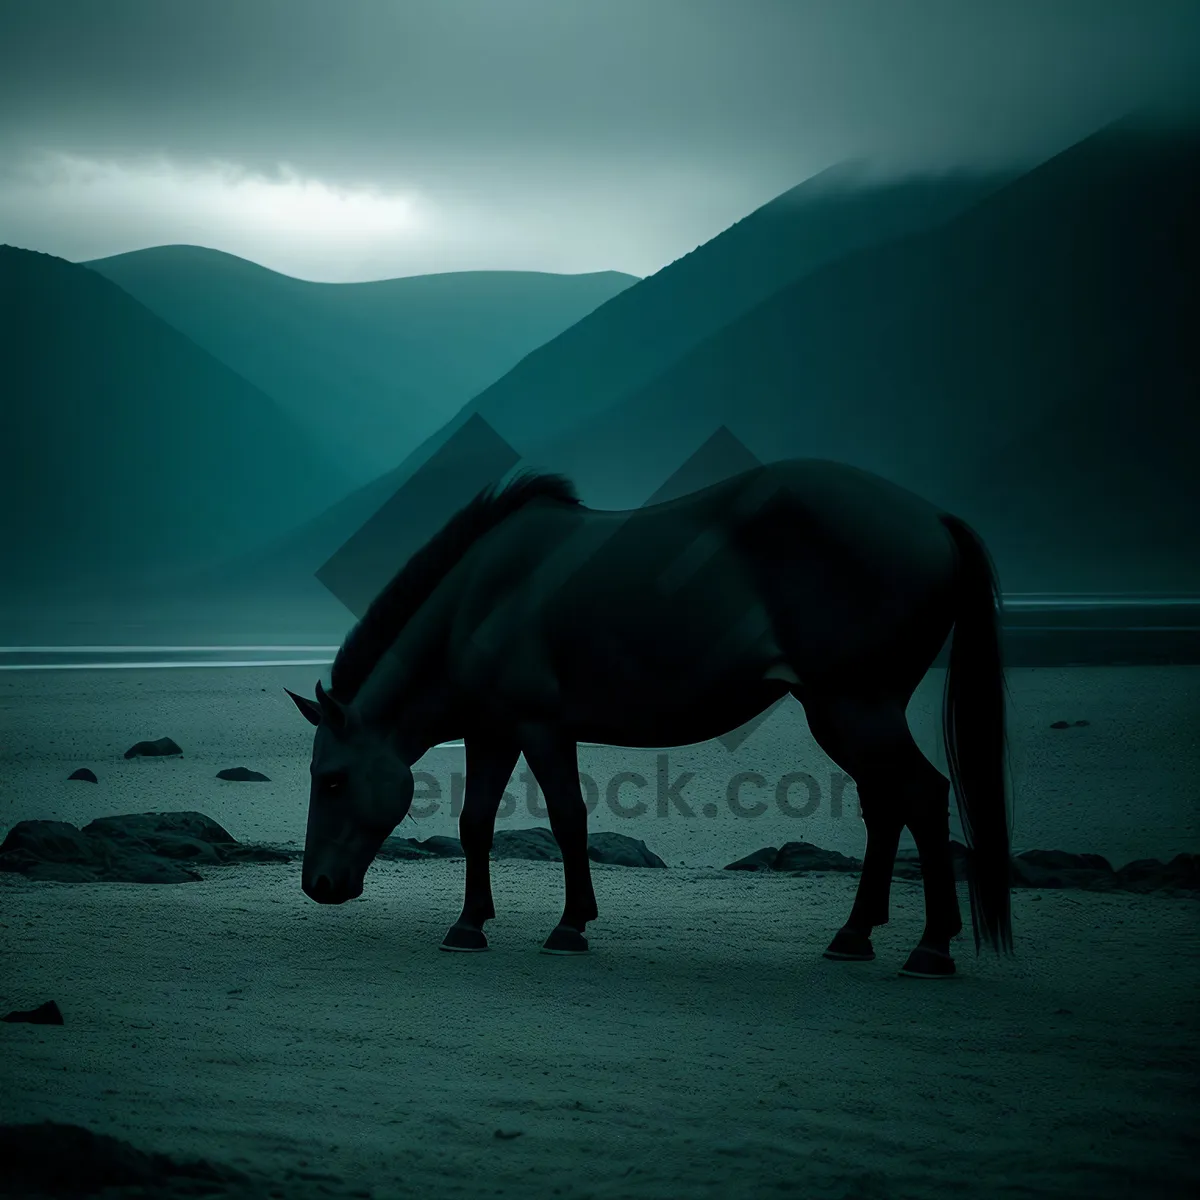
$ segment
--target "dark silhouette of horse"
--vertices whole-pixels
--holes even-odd
[[[459,830],[466,862],[465,902],[442,944],[448,950],[485,950],[484,923],[494,916],[488,861],[499,803],[521,752],[541,787],[565,875],[565,910],[542,948],[555,954],[584,952],[586,924],[598,916],[587,853],[587,813],[577,770],[577,742],[656,748],[700,742],[734,730],[789,692],[801,702],[815,740],[856,783],[868,840],[858,890],[848,919],[825,951],[831,959],[871,959],[871,930],[888,920],[890,884],[902,827],[914,834],[922,872],[927,924],[903,972],[927,978],[954,974],[949,942],[962,928],[949,840],[949,793],[952,780],[966,843],[974,943],[1011,951],[1009,815],[1005,777],[1005,687],[1000,651],[998,583],[986,546],[966,524],[903,488],[854,467],[820,460],[790,460],[763,466],[679,499],[631,511],[590,511],[562,476],[527,472],[481,492],[416,553],[377,597],[336,655],[329,692],[318,683],[315,701],[289,693],[315,730],[302,890],[319,903],[339,903],[361,895],[366,869],[413,802],[412,765],[438,742],[464,738],[467,777]],[[906,705],[953,628],[942,715],[950,781],[921,754],[906,723]]]

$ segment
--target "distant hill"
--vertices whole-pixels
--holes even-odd
[[[937,229],[852,253],[792,284],[707,339],[640,390],[567,431],[524,448],[528,460],[574,475],[588,503],[617,508],[638,503],[722,424],[763,460],[802,456],[840,459],[879,471],[974,520],[991,542],[1008,589],[1200,588],[1200,474],[1194,464],[1200,441],[1200,344],[1194,317],[1196,280],[1200,275],[1200,133],[1190,128],[1159,129],[1134,119],[1107,128],[1053,158]]]
[[[782,288],[849,253],[939,225],[1002,186],[1013,175],[952,173],[881,181],[863,164],[849,163],[828,170],[789,190],[688,254],[621,293],[529,355],[476,396],[404,461],[397,477],[407,477],[432,455],[476,412],[517,448],[560,434],[642,388],[704,340]]]
[[[618,271],[573,275],[498,271],[460,272],[348,284],[315,283],[288,277],[226,253],[189,245],[170,245],[136,251],[83,264],[112,281],[275,400],[323,444],[360,483],[392,467],[469,400],[529,354],[637,281]]]
[[[4,450],[4,469],[0,474],[0,530],[4,545],[6,591],[57,579],[80,581],[197,563],[249,549],[320,512],[349,490],[351,482],[277,404],[100,274],[49,255],[0,246],[0,444]]]

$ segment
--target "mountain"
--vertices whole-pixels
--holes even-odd
[[[0,479],[0,519],[8,590],[56,580],[114,579],[128,573],[167,570],[241,552],[292,527],[323,510],[348,491],[352,483],[276,403],[98,273],[49,255],[4,246],[0,248],[0,441],[6,456]]]
[[[348,284],[317,283],[291,278],[229,254],[196,246],[171,244],[84,263],[113,282],[276,401],[324,445],[360,483],[392,467],[469,400],[531,352],[637,281],[618,271],[573,275],[496,271],[460,272]]]
[[[859,247],[876,244],[890,236],[938,224],[995,190],[1009,177],[956,174],[880,182],[863,165],[851,164],[822,173],[775,199],[697,250],[621,293],[532,354],[469,403],[401,463],[343,499],[327,513],[240,560],[233,559],[193,583],[200,588],[279,590],[284,594],[312,595],[313,575],[370,518],[381,515],[402,485],[427,475],[429,495],[455,492],[459,474],[451,460],[467,457],[466,477],[506,468],[504,455],[485,431],[489,425],[520,450],[544,431],[566,429],[588,413],[612,404],[637,382],[650,378],[703,337],[783,285]],[[367,573],[381,586],[399,562],[414,533],[424,533],[427,522],[422,511],[408,528],[399,514],[386,524],[386,543],[394,548],[394,560]]]
[[[769,202],[710,241],[618,295],[532,353],[474,398],[402,462],[400,476],[407,476],[445,444],[472,415],[479,414],[518,449],[560,433],[638,390],[707,338],[785,286],[854,251],[937,226],[981,200],[1011,178],[1011,174],[948,173],[882,181],[864,164],[850,163],[822,172]]]
[[[840,459],[880,472],[971,519],[991,543],[1009,591],[1200,587],[1200,547],[1194,519],[1200,500],[1194,456],[1200,441],[1200,341],[1193,326],[1195,280],[1200,277],[1200,132],[1133,119],[1117,123],[1059,154],[938,228],[852,253],[786,287],[700,344],[635,393],[566,431],[523,448],[527,460],[575,476],[587,501],[603,508],[636,505],[722,425],[762,460],[799,456]]]

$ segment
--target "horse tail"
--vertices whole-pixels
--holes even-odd
[[[971,916],[977,954],[984,939],[997,952],[1012,951],[1010,876],[1011,813],[1006,777],[1006,688],[1001,651],[1000,592],[995,566],[983,541],[965,522],[947,513],[939,517],[955,542],[957,561],[955,622],[944,691],[942,721],[948,768],[968,852],[968,879]]]

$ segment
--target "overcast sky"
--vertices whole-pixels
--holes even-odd
[[[1200,2],[1191,0],[269,0],[0,0],[0,241],[80,260],[174,241],[213,246],[307,279],[348,280],[463,269],[619,270],[648,275],[716,234],[777,194],[837,160],[866,156],[896,171],[1038,160],[1169,87],[1200,76]]]

